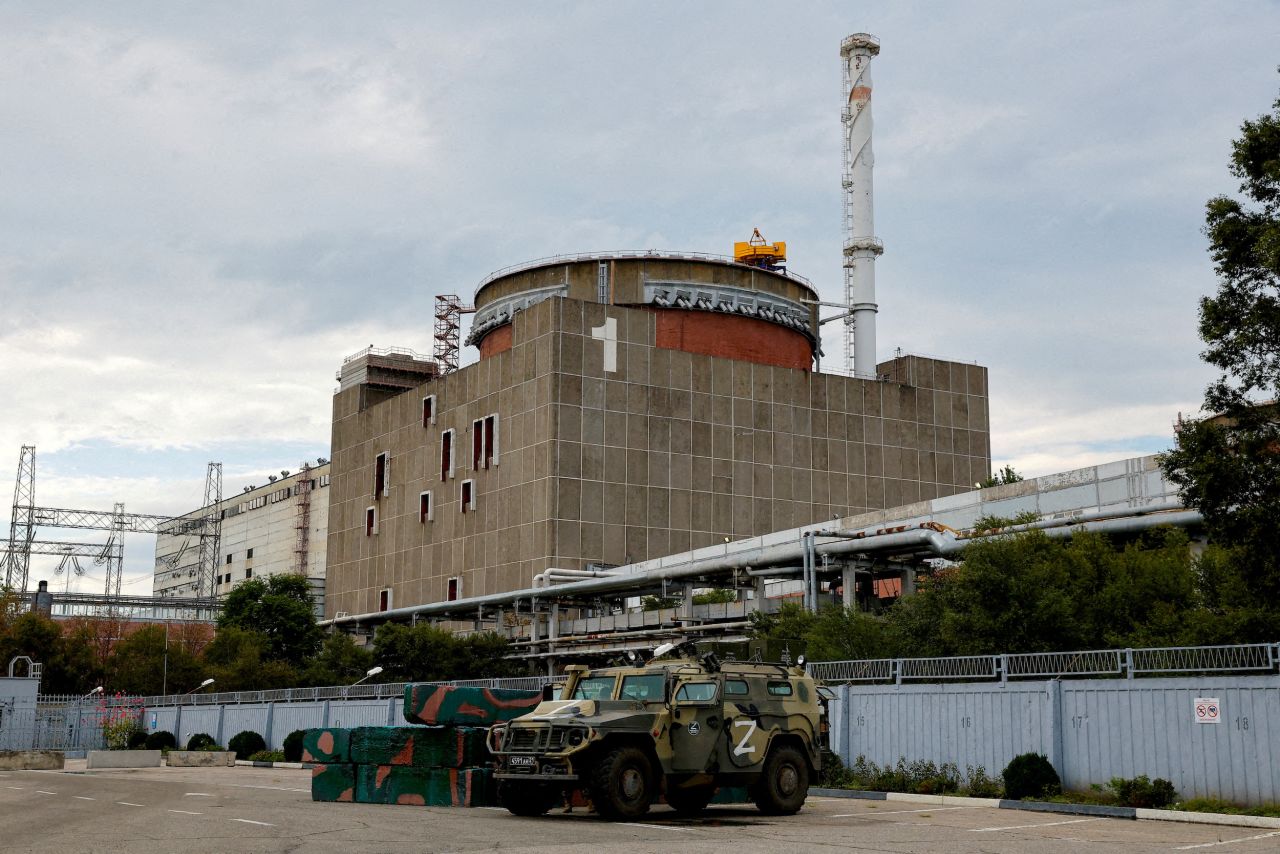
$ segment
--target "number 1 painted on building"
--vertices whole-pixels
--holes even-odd
[[[603,325],[592,328],[591,333],[592,338],[603,342],[603,368],[605,372],[615,372],[617,367],[617,323],[615,318],[607,317]]]

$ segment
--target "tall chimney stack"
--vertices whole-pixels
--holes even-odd
[[[847,367],[856,377],[875,378],[877,374],[876,335],[875,259],[883,252],[883,244],[874,236],[872,122],[871,102],[872,88],[870,69],[871,59],[879,54],[879,40],[871,34],[859,33],[845,37],[841,45],[845,102],[842,114],[845,138],[843,187],[844,191],[844,265],[845,301],[852,311],[845,321],[845,347]]]

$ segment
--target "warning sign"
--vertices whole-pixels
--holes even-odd
[[[1194,716],[1197,724],[1218,724],[1221,720],[1221,707],[1218,698],[1195,698],[1194,703]]]

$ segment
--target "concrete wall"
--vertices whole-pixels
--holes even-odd
[[[548,567],[581,568],[590,563],[624,565],[750,536],[955,494],[990,474],[986,368],[907,356],[882,365],[892,381],[874,382],[666,349],[656,346],[655,315],[649,311],[554,297],[520,312],[513,321],[513,348],[362,411],[358,387],[335,395],[326,614],[376,612],[380,589],[392,588],[392,608],[444,600],[448,577],[462,577],[462,597],[531,587],[534,574]],[[472,421],[496,413],[499,417],[499,465],[472,470]],[[391,453],[390,495],[372,496],[374,459],[383,451]],[[440,478],[441,433],[456,429],[454,476]],[[462,480],[473,478],[478,499],[474,512],[460,513],[459,493]],[[422,397],[436,394],[436,424],[421,424]],[[435,517],[419,521],[419,494],[431,490]],[[378,507],[378,533],[366,537],[364,518],[368,506]],[[617,343],[592,337],[609,319],[616,325]]]
[[[848,764],[861,755],[879,764],[893,764],[900,759],[955,763],[960,769],[981,765],[997,776],[1011,758],[1026,751],[1046,754],[1069,789],[1086,790],[1092,784],[1105,784],[1113,777],[1149,776],[1170,779],[1182,797],[1215,797],[1242,803],[1280,802],[1280,674],[1271,676],[1082,680],[992,684],[846,685],[835,688],[840,698],[832,703],[832,746]],[[1221,723],[1196,723],[1196,699],[1211,698],[1220,701]]]

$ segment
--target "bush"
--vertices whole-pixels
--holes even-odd
[[[205,751],[218,749],[218,746],[213,737],[205,733],[198,733],[191,736],[186,745],[186,749],[190,751]]]
[[[146,736],[145,741],[145,748],[151,750],[170,750],[176,748],[176,740],[173,734],[167,731],[157,731]]]
[[[251,761],[272,762],[281,762],[285,761],[285,755],[283,751],[275,750],[261,750],[254,753],[247,758]]]
[[[145,730],[135,726],[129,733],[126,740],[126,748],[132,750],[143,749],[146,743],[148,736]]]
[[[242,731],[231,738],[228,744],[228,749],[235,752],[237,760],[245,760],[255,753],[266,750],[267,746],[262,736],[254,731]]]
[[[1058,774],[1043,754],[1025,753],[1014,758],[1003,771],[1005,797],[1012,800],[1018,800],[1048,796],[1055,796],[1061,794],[1061,782]]]
[[[303,741],[305,730],[295,730],[287,735],[283,743],[283,753],[285,761],[294,762],[300,762],[302,758],[303,748]]]
[[[1131,779],[1121,778],[1112,778],[1109,785],[1121,805],[1139,808],[1164,808],[1174,803],[1178,796],[1171,781],[1162,778],[1150,779],[1145,774]]]
[[[966,782],[964,788],[967,794],[972,797],[997,798],[1001,796],[1002,792],[1000,782],[988,775],[984,766],[980,765],[975,768],[967,765],[966,772]]]

